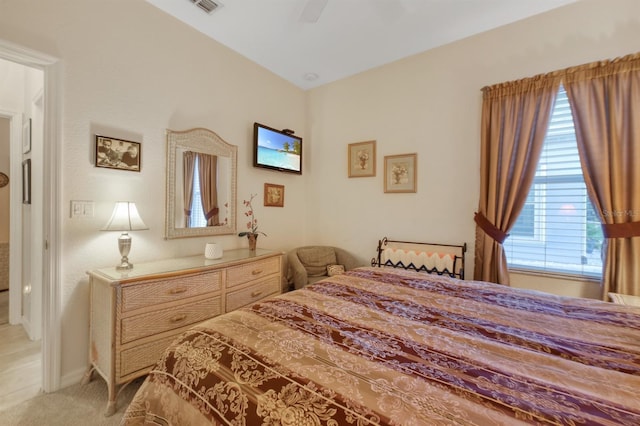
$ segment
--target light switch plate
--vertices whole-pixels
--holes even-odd
[[[94,217],[94,201],[78,200],[71,200],[70,216],[71,218],[88,217]]]

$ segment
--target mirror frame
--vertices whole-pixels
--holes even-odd
[[[182,131],[166,130],[167,144],[167,166],[165,224],[165,238],[170,239],[194,237],[201,237],[215,235],[227,235],[236,233],[237,177],[237,146],[229,144],[213,131],[203,128],[195,128]],[[187,148],[198,152],[231,158],[230,181],[230,204],[228,208],[228,221],[226,225],[220,226],[193,228],[175,228],[176,205],[175,201],[176,189],[176,158],[178,148]]]

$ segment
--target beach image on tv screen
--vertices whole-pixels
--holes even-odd
[[[284,169],[298,171],[300,170],[301,152],[301,145],[300,140],[289,135],[274,132],[260,127],[258,130],[258,154],[257,152],[258,163]]]

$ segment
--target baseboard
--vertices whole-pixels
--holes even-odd
[[[66,374],[61,377],[60,384],[61,389],[66,387],[80,383],[86,371],[86,368],[82,368]]]
[[[30,340],[34,340],[32,337],[31,323],[30,322],[28,318],[24,316],[22,316],[21,321],[21,323],[28,336]]]

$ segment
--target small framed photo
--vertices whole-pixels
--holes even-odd
[[[279,185],[275,184],[265,183],[264,186],[264,206],[277,207],[284,207],[284,185]]]
[[[376,141],[367,141],[363,142],[353,143],[348,145],[348,177],[371,177],[376,175]]]
[[[417,192],[416,186],[417,184],[417,154],[406,154],[387,156],[384,157],[384,193],[413,193]]]
[[[140,143],[97,135],[95,137],[95,166],[100,167],[124,170],[137,171],[139,172],[141,168],[141,156]]]
[[[22,146],[23,154],[26,154],[30,152],[31,148],[31,131],[32,121],[33,120],[29,119],[23,124],[22,141]]]
[[[31,159],[27,159],[22,162],[22,200],[23,204],[31,204]]]

